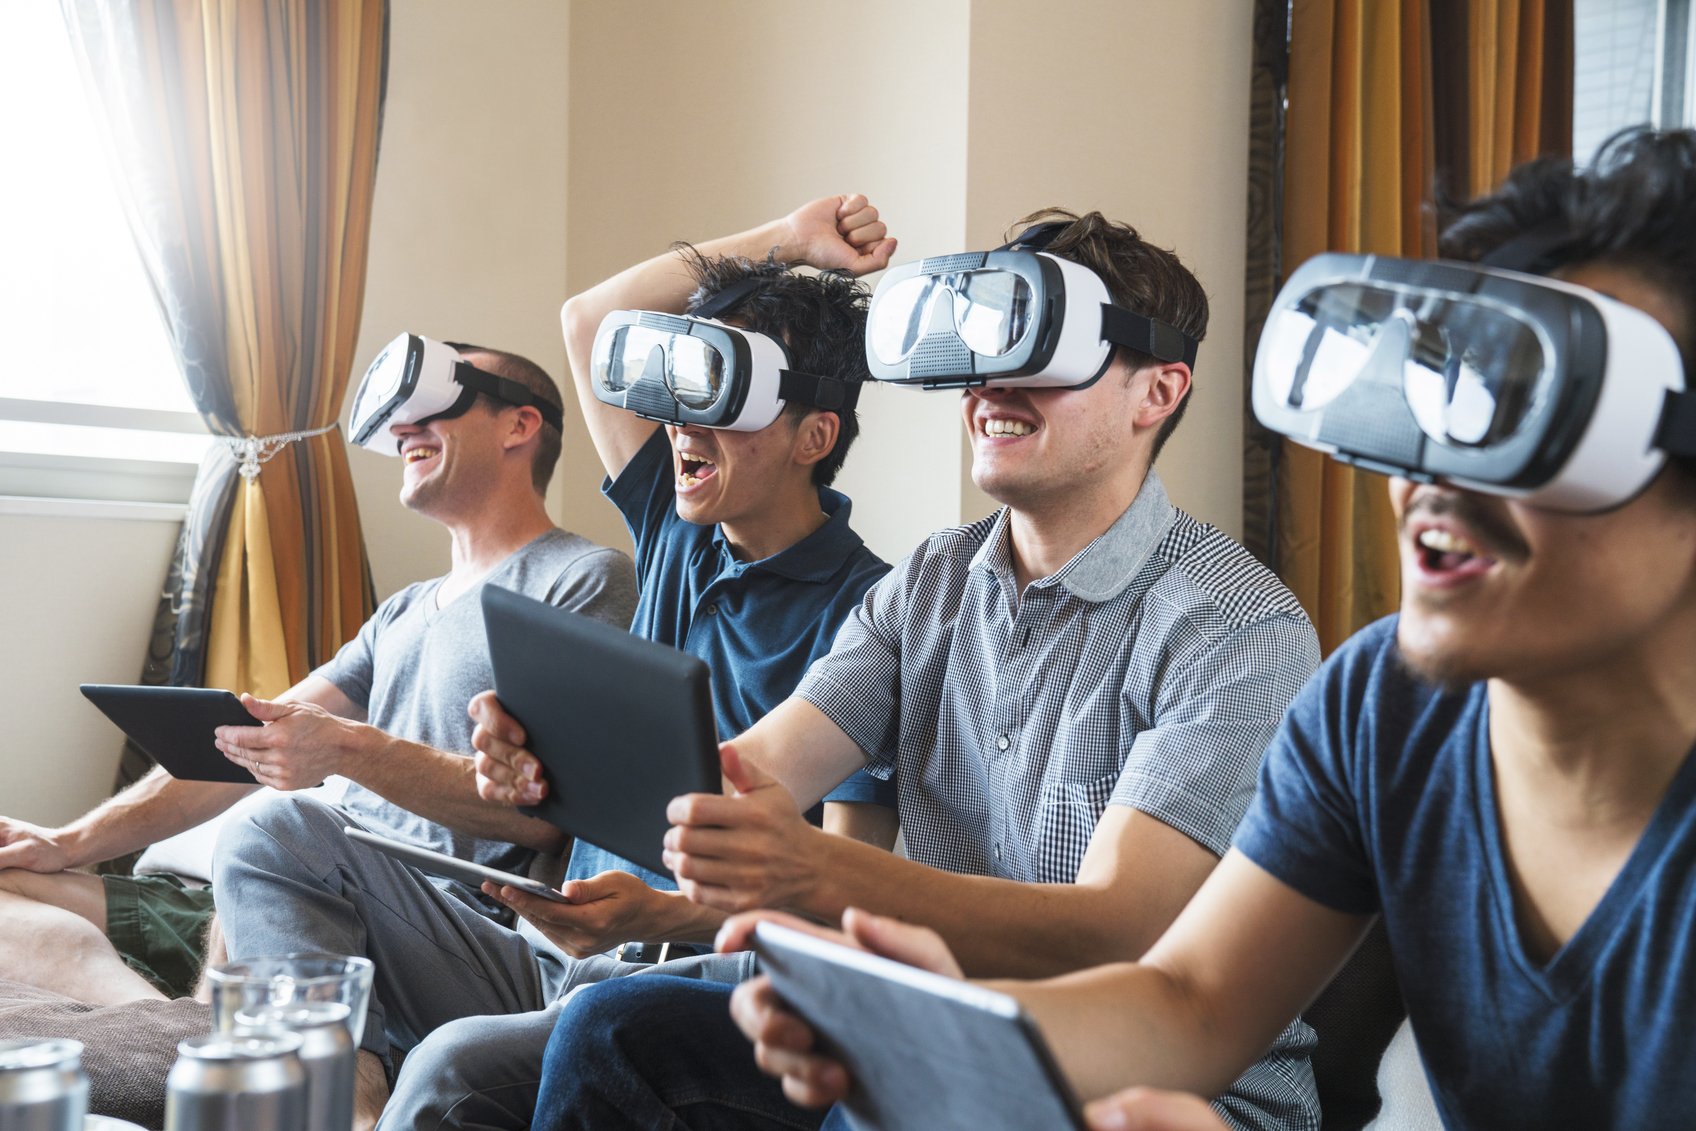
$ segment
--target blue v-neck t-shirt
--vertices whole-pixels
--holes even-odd
[[[1369,627],[1346,643],[1299,695],[1263,763],[1259,792],[1237,834],[1235,846],[1275,876],[1321,904],[1349,913],[1382,913],[1410,1017],[1445,1126],[1452,1128],[1534,1127],[1696,1128],[1696,757],[1686,757],[1631,855],[1588,919],[1552,958],[1542,963],[1530,956],[1519,932],[1496,801],[1484,683],[1444,689],[1412,675],[1398,655],[1395,617]]]
[[[663,428],[653,434],[615,479],[603,483],[602,490],[623,515],[634,540],[638,598],[631,633],[682,649],[704,660],[709,667],[717,732],[723,740],[742,733],[793,693],[812,661],[828,652],[840,627],[875,582],[890,570],[849,526],[851,504],[846,495],[821,487],[818,497],[827,522],[800,541],[762,561],[737,561],[720,527],[690,523],[677,516],[671,448]],[[613,868],[630,872],[659,890],[676,890],[676,881],[581,841],[573,849],[566,876],[583,879]],[[896,805],[896,786],[860,771],[827,796],[826,801]]]

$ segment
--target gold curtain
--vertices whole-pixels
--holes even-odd
[[[1435,196],[1440,186],[1463,199],[1493,187],[1512,165],[1538,153],[1570,153],[1572,0],[1295,0],[1291,8],[1283,197],[1283,266],[1285,275],[1310,256],[1327,249],[1419,258],[1435,254]],[[1394,610],[1400,599],[1396,535],[1382,476],[1358,472],[1306,448],[1280,444],[1275,471],[1275,560],[1280,573],[1312,615],[1326,652],[1367,623]]]
[[[1434,155],[1431,131],[1430,25],[1425,0],[1297,0],[1292,10],[1284,199],[1284,263],[1286,273],[1314,254],[1331,249],[1417,258],[1434,252],[1434,225],[1421,207],[1433,182]],[[1394,609],[1399,599],[1399,571],[1395,532],[1382,476],[1359,472],[1296,444],[1283,444],[1277,472],[1277,560],[1282,577],[1312,615],[1326,652],[1364,624]]]
[[[382,0],[61,0],[67,26],[108,145],[136,240],[191,394],[213,433],[236,440],[317,431],[335,423],[347,388],[361,313],[386,61],[387,7]],[[175,618],[174,647],[191,661],[171,664],[172,682],[197,682],[273,695],[297,681],[354,634],[373,609],[372,592],[343,437],[332,430],[275,445],[272,458],[242,470],[233,448],[217,444],[202,467],[164,605]]]

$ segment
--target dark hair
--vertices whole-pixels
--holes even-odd
[[[782,341],[796,370],[860,385],[870,377],[865,358],[865,324],[870,292],[864,285],[841,273],[801,274],[774,260],[756,261],[738,256],[708,257],[686,244],[674,246],[698,284],[686,307],[692,311],[731,285],[751,277],[761,281],[747,295],[719,315],[723,320]],[[812,481],[821,488],[833,482],[860,430],[856,411],[838,411],[840,430],[832,451],[812,467]],[[816,408],[793,403],[784,412],[795,422]]]
[[[1680,350],[1687,388],[1696,385],[1696,129],[1658,130],[1636,125],[1616,133],[1605,141],[1590,164],[1581,167],[1566,159],[1541,158],[1516,166],[1496,191],[1464,204],[1445,208],[1439,250],[1445,258],[1479,260],[1516,237],[1533,234],[1554,239],[1549,268],[1586,263],[1603,264],[1628,270],[1664,293],[1677,308],[1679,325],[1669,328]],[[1689,475],[1696,475],[1696,459],[1675,460]]]
[[[1172,251],[1147,243],[1133,227],[1109,220],[1097,210],[1081,215],[1052,206],[1031,214],[1014,223],[1015,231],[1051,221],[1070,221],[1043,250],[1087,267],[1101,277],[1116,305],[1173,326],[1198,342],[1205,338],[1209,316],[1208,298],[1200,283]],[[1162,424],[1155,437],[1153,453],[1156,457],[1183,416],[1189,400],[1187,396]],[[1153,356],[1124,347],[1115,347],[1117,355],[1134,371],[1159,362]]]
[[[477,345],[460,346],[460,353],[476,353],[482,355],[476,363],[477,367],[518,383],[563,415],[563,401],[559,388],[544,369],[521,355]],[[561,455],[563,438],[559,429],[544,420],[541,427],[532,467],[532,482],[537,493],[544,496]],[[476,401],[497,410],[512,407],[505,402],[480,393]]]

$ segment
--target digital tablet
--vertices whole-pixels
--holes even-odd
[[[822,1043],[850,1071],[851,1092],[843,1103],[856,1127],[868,1131],[932,1131],[943,1126],[995,1131],[1033,1128],[1085,1130],[1081,1108],[1035,1024],[1015,999],[970,983],[934,974],[765,921],[755,929],[755,950],[777,993],[818,1032]]]
[[[162,686],[81,684],[80,691],[145,752],[174,777],[185,780],[247,784],[258,784],[251,772],[228,759],[215,746],[214,729],[220,726],[262,726],[242,705],[238,697],[226,690]]]
[[[496,869],[421,846],[396,840],[351,826],[344,826],[344,834],[351,839],[429,873],[458,881],[478,891],[485,881],[511,886],[556,902],[569,902],[562,893],[537,880]]]
[[[698,658],[569,611],[487,584],[481,598],[497,698],[526,731],[528,746],[542,764],[549,791],[540,804],[522,811],[546,820],[567,833],[664,875],[662,855],[669,801],[685,793],[720,793],[720,772],[708,669]]]

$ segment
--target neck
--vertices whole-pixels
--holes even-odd
[[[1095,539],[1101,536],[1126,512],[1139,493],[1148,473],[1145,463],[1128,474],[1094,489],[1079,485],[1044,500],[1009,502],[1009,523],[1015,576],[1021,591],[1033,581],[1053,575]]]
[[[1546,798],[1553,817],[1565,806],[1573,818],[1591,821],[1644,814],[1653,809],[1696,742],[1696,637],[1691,625],[1676,622],[1630,648],[1590,659],[1581,670],[1570,670],[1521,681],[1491,680],[1489,686],[1491,750],[1500,774],[1511,775]]]
[[[828,518],[821,509],[817,489],[809,479],[797,487],[774,498],[756,514],[723,521],[720,527],[736,559],[746,562],[758,561],[778,553],[799,542],[824,525]]]
[[[452,565],[449,581],[462,584],[486,573],[514,552],[554,526],[539,495],[527,492],[504,492],[515,501],[505,505],[492,503],[457,520],[444,522],[450,532],[452,544]],[[491,499],[503,493],[491,492]]]

